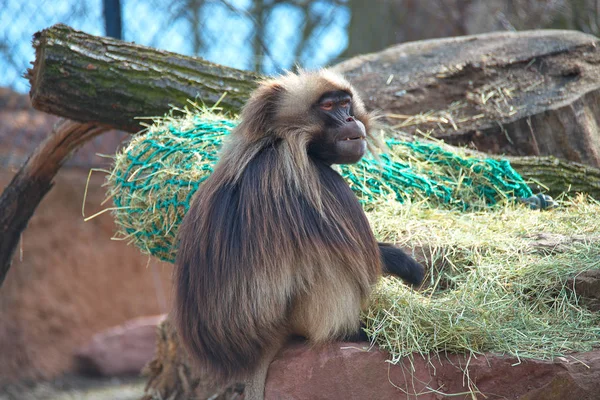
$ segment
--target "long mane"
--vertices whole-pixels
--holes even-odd
[[[242,112],[242,121],[221,152],[220,160],[211,176],[201,186],[180,228],[180,243],[176,263],[176,323],[182,340],[199,364],[217,380],[224,383],[250,373],[261,360],[261,356],[276,338],[292,330],[289,320],[297,304],[323,282],[339,282],[341,276],[352,285],[351,291],[365,298],[381,269],[380,255],[367,219],[357,199],[341,176],[329,166],[307,156],[307,146],[314,127],[301,120],[304,114],[286,117],[288,123],[281,125],[282,111],[277,105],[291,95],[285,79],[262,85]],[[317,83],[321,86],[334,85],[324,78]]]

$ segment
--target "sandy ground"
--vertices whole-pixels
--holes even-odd
[[[0,400],[139,400],[143,394],[145,383],[144,378],[113,379],[93,378],[78,376],[66,376],[59,379],[49,382],[38,383],[30,385],[16,385],[3,388],[0,389]]]

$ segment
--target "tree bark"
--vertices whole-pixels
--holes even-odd
[[[490,158],[498,160],[505,159],[509,161],[511,166],[522,176],[534,192],[542,192],[553,197],[566,193],[583,193],[600,200],[600,169],[589,165],[569,161],[551,156],[501,156],[490,154],[475,150],[467,150],[465,156],[479,158]],[[451,145],[443,145],[447,151],[452,151],[455,147]]]
[[[141,128],[139,117],[163,116],[173,106],[182,107],[195,98],[210,107],[217,103],[223,110],[235,112],[239,110],[255,87],[259,75],[211,63],[202,59],[154,49],[110,38],[90,35],[73,29],[63,24],[58,24],[35,34],[34,43],[36,58],[32,69],[26,74],[31,84],[30,94],[34,108],[80,122],[97,122],[130,132],[138,132]]]
[[[452,145],[465,145],[492,154],[551,156],[600,167],[600,74],[596,65],[600,62],[600,40],[590,35],[567,31],[532,31],[515,33],[500,33],[403,44],[378,53],[357,57],[333,67],[345,74],[362,93],[371,107],[382,111],[390,124],[411,134],[428,132]],[[199,59],[160,51],[107,38],[97,37],[73,30],[62,24],[35,34],[36,61],[28,76],[32,85],[31,94],[35,108],[79,121],[95,121],[132,132],[140,130],[138,117],[163,115],[172,105],[181,106],[197,95],[210,106],[224,93],[229,92],[220,104],[225,110],[238,111],[254,87],[258,75],[212,64]]]
[[[71,153],[82,144],[97,135],[105,132],[108,128],[89,123],[82,124],[67,120],[63,120],[58,122],[50,136],[42,142],[13,178],[0,197],[0,261],[0,288],[9,270],[14,253],[23,231],[38,205],[52,186],[52,182],[56,174]]]
[[[597,37],[573,31],[542,31],[507,32],[407,43],[389,48],[381,52],[354,58],[334,67],[344,73],[364,96],[370,106],[379,110],[391,125],[410,134],[429,135],[453,145],[468,146],[487,153],[514,155],[553,156],[600,168],[600,41]]]
[[[558,158],[549,156],[550,157],[509,157],[510,164],[526,181],[539,182],[539,186],[534,183],[529,185],[533,188],[555,197],[563,193],[585,193],[596,199],[600,199],[600,169],[579,163],[565,161]]]
[[[201,373],[192,366],[185,350],[181,347],[178,334],[168,318],[158,326],[156,354],[152,361],[144,368],[143,374],[149,378],[145,389],[145,394],[141,400],[169,399],[174,400],[203,399],[222,400],[242,400],[243,385],[236,385],[220,391],[211,387],[207,380],[202,378]]]

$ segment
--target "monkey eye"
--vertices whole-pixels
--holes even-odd
[[[322,110],[328,111],[332,110],[333,106],[333,102],[331,101],[325,101],[319,105]]]
[[[345,99],[340,102],[340,106],[344,108],[348,107],[350,103],[350,100],[349,99]]]

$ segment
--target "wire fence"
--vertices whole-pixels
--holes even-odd
[[[200,56],[214,62],[242,69],[254,70],[266,73],[276,73],[297,63],[310,67],[326,64],[341,53],[347,45],[346,31],[350,16],[348,5],[342,0],[298,1],[200,0],[122,0],[121,5],[122,39],[140,44],[184,54]],[[105,13],[102,0],[35,0],[28,2],[17,0],[0,0],[0,87],[10,87],[21,93],[28,91],[27,82],[21,77],[34,57],[31,41],[34,33],[59,22],[94,35],[106,35]]]
[[[56,118],[38,113],[31,109],[27,97],[29,83],[23,76],[35,56],[32,43],[34,33],[60,22],[93,35],[106,35],[116,12],[121,22],[120,30],[122,40],[188,55],[199,56],[223,65],[273,74],[298,64],[308,67],[316,67],[326,64],[339,55],[346,46],[346,30],[349,19],[349,11],[345,0],[295,1],[245,0],[84,0],[0,0],[0,133],[0,167],[20,166],[31,151],[49,132]],[[110,134],[96,139],[92,144],[86,146],[70,161],[69,165],[86,167],[106,163],[96,153],[112,153],[124,135]],[[331,36],[339,39],[331,42]]]

